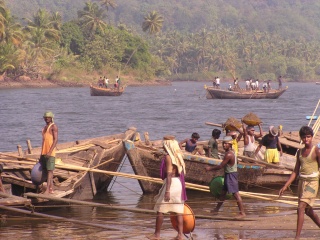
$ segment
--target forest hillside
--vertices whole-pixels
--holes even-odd
[[[140,81],[157,78],[163,78],[173,80],[212,80],[216,75],[233,80],[237,78],[242,79],[276,80],[280,75],[290,81],[312,81],[320,79],[320,2],[316,0],[202,0],[195,1],[189,0],[93,0],[89,1],[83,0],[0,0],[0,7],[5,4],[2,10],[4,30],[9,32],[0,37],[0,73],[16,77],[22,75],[41,76],[46,78],[72,80],[79,72],[83,75],[105,75],[107,71],[113,75],[121,74],[134,77]],[[9,39],[5,36],[17,36]]]

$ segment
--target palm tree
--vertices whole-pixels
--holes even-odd
[[[144,20],[142,24],[142,29],[144,32],[148,32],[150,34],[156,34],[160,32],[162,28],[164,19],[162,19],[164,18],[155,11],[153,11],[148,14],[148,15],[144,17]]]
[[[79,16],[81,26],[88,31],[90,36],[92,37],[99,29],[103,34],[107,25],[104,21],[104,20],[107,16],[104,9],[100,8],[96,3],[87,2],[86,5],[83,10],[78,11],[78,18]]]
[[[102,7],[103,6],[105,7],[108,12],[109,8],[110,7],[114,9],[118,6],[117,5],[114,0],[96,0],[94,1],[99,1]]]

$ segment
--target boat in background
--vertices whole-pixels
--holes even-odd
[[[115,88],[108,88],[96,87],[91,85],[90,88],[90,95],[93,96],[121,96],[125,89],[125,87]]]
[[[320,82],[316,82],[316,85],[320,85]]]
[[[160,166],[164,153],[162,150],[162,140],[152,141],[147,140],[143,142],[136,137],[137,141],[124,141],[127,155],[134,172],[136,175],[159,178],[160,174]],[[238,161],[239,183],[243,188],[262,186],[276,186],[278,188],[285,183],[292,172],[284,167],[261,162],[262,163],[254,163]],[[196,155],[183,151],[183,155],[186,167],[186,172],[185,181],[189,183],[208,186],[213,177],[224,176],[224,171],[222,168],[218,171],[206,172],[205,167],[209,165],[218,165],[223,161],[220,159],[209,158],[204,156]],[[154,193],[158,191],[161,186],[150,181],[138,180],[143,193]],[[204,144],[208,144],[208,141],[204,141]]]
[[[98,192],[103,192],[107,191],[108,187],[112,180],[113,176],[100,172],[93,172],[88,170],[93,169],[116,172],[119,168],[125,155],[125,149],[122,142],[128,140],[132,139],[136,132],[136,128],[131,127],[123,133],[115,134],[101,137],[79,140],[72,142],[57,144],[56,159],[56,167],[54,171],[54,193],[49,195],[55,197],[62,197],[80,200],[92,199]],[[34,183],[32,174],[32,170],[37,163],[40,156],[41,148],[29,148],[27,153],[23,154],[14,152],[8,153],[1,153],[1,158],[0,162],[3,166],[5,170],[2,174],[3,184],[11,184],[11,191],[13,195],[20,196],[27,192],[37,192],[38,188]]]
[[[265,92],[262,90],[254,90],[250,91],[242,90],[237,91],[220,89],[213,87],[209,87],[205,85],[204,87],[206,90],[206,98],[209,99],[275,99],[280,97],[288,88],[289,87],[283,88],[285,89],[278,90],[272,89],[267,92]]]

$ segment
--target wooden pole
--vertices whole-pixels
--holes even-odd
[[[221,124],[213,123],[209,122],[205,122],[206,125],[214,126],[223,128],[223,125]]]
[[[30,139],[26,140],[26,141],[28,149],[28,153],[31,154],[32,154],[32,148]]]
[[[21,156],[22,158],[23,154],[23,153],[21,145],[17,145],[17,148],[19,156]]]
[[[312,115],[308,124],[309,127],[315,114],[320,103],[320,98],[316,106]]]
[[[29,193],[25,193],[24,196],[27,197],[41,198],[54,201],[63,202],[71,204],[75,204],[88,206],[99,207],[108,209],[112,210],[125,211],[140,213],[153,214],[157,213],[153,210],[136,208],[121,207],[107,204],[96,203],[70,199],[54,197],[48,195],[40,194]],[[220,220],[234,220],[238,222],[239,218],[227,217],[211,216],[199,215],[195,215],[196,219],[197,218]],[[257,219],[252,218],[242,218],[239,220],[248,221],[253,221]]]

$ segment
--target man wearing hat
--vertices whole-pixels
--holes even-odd
[[[237,168],[237,159],[232,149],[232,137],[230,136],[225,136],[223,139],[223,147],[225,151],[225,155],[223,160],[220,165],[213,166],[209,166],[205,167],[206,171],[217,170],[224,168],[225,175],[224,178],[224,184],[221,195],[219,199],[220,201],[217,205],[213,212],[218,212],[224,201],[226,197],[227,192],[232,193],[237,202],[238,207],[240,212],[238,217],[245,217],[246,213],[245,215],[242,199],[239,193],[238,175]]]
[[[267,134],[263,137],[261,142],[257,148],[255,152],[255,156],[257,156],[257,155],[263,145],[264,146],[266,147],[265,155],[264,153],[264,158],[266,162],[275,164],[279,164],[280,160],[278,149],[280,152],[280,156],[282,156],[282,149],[278,136],[278,130],[276,127],[272,126],[270,126],[269,129],[269,133]]]
[[[44,193],[44,194],[53,193],[53,173],[55,166],[55,150],[58,139],[58,128],[56,124],[54,124],[53,119],[54,116],[52,112],[48,111],[46,112],[45,112],[43,117],[46,124],[42,131],[42,138],[43,136],[41,155],[39,160],[42,165],[43,169],[46,169],[48,173],[47,182],[47,187]]]

